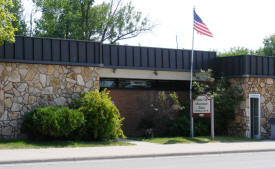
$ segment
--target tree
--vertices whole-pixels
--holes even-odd
[[[10,0],[0,0],[0,45],[1,45],[5,42],[3,41],[14,42],[15,40],[14,35],[15,37],[15,32],[17,29],[13,27],[12,22],[16,20],[15,16],[10,12],[10,10],[13,6],[12,1]]]
[[[230,48],[230,50],[229,51],[221,52],[218,53],[218,56],[228,56],[245,55],[251,55],[268,56],[275,56],[275,34],[269,37],[265,38],[263,42],[264,46],[263,48],[260,48],[256,50],[252,50],[244,47],[236,47]]]
[[[101,42],[108,41],[113,44],[120,40],[128,39],[136,37],[140,34],[144,32],[152,31],[155,25],[151,24],[147,17],[142,18],[142,12],[136,11],[130,2],[125,5],[122,5],[121,0],[117,1],[111,0],[111,3],[103,3],[100,5],[94,7],[94,12],[97,16],[93,17],[102,20],[96,23],[96,34],[92,37],[95,39],[99,39]]]
[[[275,34],[273,35],[272,35],[269,37],[265,39],[264,38],[263,44],[264,42],[264,46],[263,51],[265,56],[275,56]]]
[[[13,27],[19,29],[14,33],[17,35],[27,35],[27,26],[25,22],[25,20],[23,16],[23,10],[22,1],[20,0],[12,0],[13,6],[10,10],[11,14],[12,12],[15,17],[17,19],[13,21],[12,24]]]
[[[109,3],[104,2],[98,5],[94,5],[94,0],[81,0],[77,1],[67,0],[33,0],[38,8],[42,13],[42,17],[36,22],[35,36],[67,38],[85,40],[97,40],[101,42],[117,43],[118,41],[135,37],[144,32],[151,31],[155,25],[151,25],[147,17],[142,17],[142,13],[135,10],[131,3],[127,3],[126,5],[122,4],[121,0],[113,0]]]
[[[230,56],[245,55],[263,55],[263,50],[261,48],[257,50],[253,50],[243,47],[233,47],[232,49],[231,47],[229,51],[221,52],[220,53],[219,51],[218,56],[224,57],[222,56]]]
[[[81,18],[80,3],[84,1],[61,0],[33,0],[33,1],[36,5],[38,11],[42,12],[42,14],[41,18],[36,21],[35,36],[44,37],[54,37],[63,38],[84,39],[82,34],[81,36],[80,32],[80,16]],[[90,1],[93,2],[93,0]]]

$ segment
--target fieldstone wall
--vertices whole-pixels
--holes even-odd
[[[229,130],[231,135],[240,136],[250,137],[250,125],[249,94],[260,94],[261,96],[260,101],[261,99],[261,134],[262,138],[269,138],[271,134],[271,127],[268,123],[269,118],[275,118],[275,79],[273,78],[256,78],[250,77],[252,78],[235,78],[229,79],[232,84],[237,86],[243,89],[244,100],[240,105],[240,106],[236,111],[235,119],[231,124]]]
[[[30,111],[38,106],[47,105],[68,105],[72,99],[77,98],[81,93],[92,90],[99,89],[99,75],[97,67],[66,66],[56,65],[33,64],[11,63],[0,63],[0,135],[0,139],[15,139],[21,137],[20,132],[20,127],[24,113]]]

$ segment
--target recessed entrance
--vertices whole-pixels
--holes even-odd
[[[249,96],[250,114],[250,124],[251,138],[258,139],[260,139],[261,135],[260,134],[260,102],[260,94],[250,94]]]

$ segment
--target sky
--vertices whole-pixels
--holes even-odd
[[[142,34],[135,38],[127,40],[121,41],[120,44],[137,45],[144,46],[170,48],[177,48],[176,37],[177,36],[179,49],[192,49],[193,9],[195,7],[197,13],[208,27],[214,35],[214,38],[200,35],[195,32],[194,41],[194,49],[199,50],[215,50],[221,52],[229,50],[230,48],[239,46],[255,50],[263,46],[263,39],[275,33],[275,24],[274,20],[275,16],[275,0],[168,0],[131,0],[132,3],[136,10],[141,11],[143,15],[148,17],[151,21],[157,25],[152,32]],[[32,7],[31,0],[22,0],[26,10],[25,15],[28,16]],[[97,5],[105,0],[95,0]],[[124,4],[130,0],[123,0]]]

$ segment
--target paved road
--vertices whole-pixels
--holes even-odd
[[[10,164],[0,165],[0,169],[184,169],[182,168],[191,169],[275,169],[275,152],[258,152],[256,153],[246,153],[230,154],[208,155],[184,156],[165,157],[147,158],[118,159],[108,160],[77,161],[67,162],[36,163],[16,164]]]

